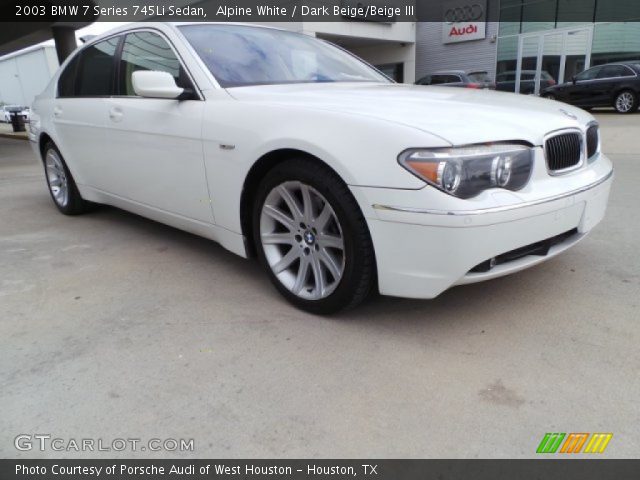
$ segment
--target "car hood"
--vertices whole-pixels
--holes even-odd
[[[325,83],[319,84],[274,85],[230,88],[228,92],[238,100],[301,108],[334,111],[340,113],[372,117],[421,130],[442,138],[453,145],[512,140],[526,141],[534,145],[541,145],[547,132],[570,127],[583,126],[593,118],[582,110],[562,103],[530,96],[484,90],[392,84],[369,84]]]

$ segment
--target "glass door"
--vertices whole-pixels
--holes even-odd
[[[564,75],[560,82],[570,81],[574,76],[590,67],[590,63],[593,28],[589,29],[573,30],[566,32],[565,41],[565,47],[564,64],[562,70]]]
[[[542,36],[540,35],[529,36],[521,37],[517,70],[516,77],[516,92],[523,94],[531,94],[535,93],[536,82],[536,78],[539,67],[540,47]]]
[[[539,95],[548,87],[569,80],[575,75],[583,71],[589,67],[592,35],[592,27],[575,29],[557,30],[541,33],[522,35],[519,42],[515,92]]]
[[[543,36],[543,45],[540,70],[537,74],[535,92],[537,96],[547,88],[561,82],[562,80],[562,64],[564,55],[565,37],[565,33],[555,33],[551,34],[547,34]]]

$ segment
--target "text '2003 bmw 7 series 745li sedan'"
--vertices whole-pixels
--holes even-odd
[[[111,205],[217,241],[227,249],[244,257],[257,256],[276,288],[292,303],[314,313],[329,313],[358,304],[373,290],[385,295],[429,299],[453,286],[491,279],[530,267],[575,245],[604,218],[613,172],[611,163],[601,152],[598,125],[589,113],[561,103],[507,93],[397,84],[351,54],[324,41],[301,34],[265,27],[231,24],[148,24],[126,26],[89,42],[69,57],[34,104],[29,138],[43,162],[51,197],[62,214],[82,213],[95,204]]]

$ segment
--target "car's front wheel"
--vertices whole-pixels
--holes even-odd
[[[638,109],[638,95],[631,91],[626,90],[619,93],[616,97],[614,103],[614,107],[618,113],[622,113],[625,114],[633,112]]]
[[[369,294],[375,282],[375,263],[373,247],[366,222],[353,196],[342,180],[332,171],[323,165],[308,159],[302,158],[283,162],[278,165],[266,175],[259,188],[253,210],[253,226],[254,240],[259,258],[275,286],[285,298],[298,307],[315,314],[328,314],[357,305]]]

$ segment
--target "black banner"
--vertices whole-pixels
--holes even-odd
[[[154,460],[30,460],[0,460],[0,480],[25,479],[57,480],[100,479],[164,479],[201,480],[217,478],[238,479],[261,478],[295,480],[360,478],[382,480],[453,480],[462,479],[485,480],[558,480],[637,480],[640,476],[640,460],[543,459],[537,460]]]
[[[451,17],[460,21],[552,22],[558,24],[569,22],[640,21],[640,0],[546,0],[542,1],[520,0],[409,0],[12,0],[2,0],[0,7],[1,22],[82,22],[101,21],[105,22],[160,21],[218,21],[265,22],[338,21],[347,20],[386,23],[419,21],[426,22],[442,22]]]

